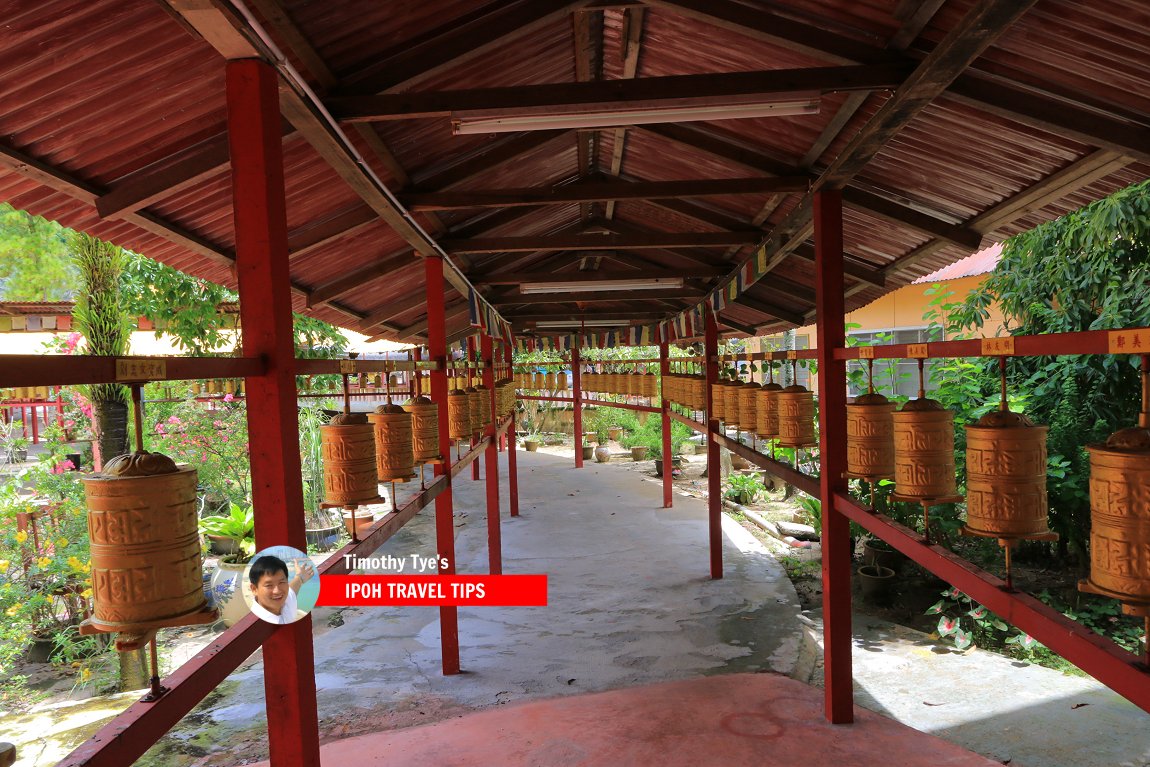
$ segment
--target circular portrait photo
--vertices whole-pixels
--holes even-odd
[[[262,550],[253,557],[245,569],[242,586],[246,600],[255,615],[265,621],[276,624],[287,624],[295,622],[309,613],[314,607],[319,594],[319,578],[315,564],[308,557],[306,553],[288,546],[274,546]]]

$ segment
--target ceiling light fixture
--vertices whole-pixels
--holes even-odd
[[[567,281],[522,283],[519,287],[520,294],[563,293],[567,292],[574,293],[608,291],[639,290],[645,290],[671,288],[682,288],[684,284],[683,278],[647,278],[631,280],[626,279],[593,281]]]
[[[815,114],[819,112],[819,95],[813,94],[792,94],[783,100],[763,101],[761,96],[715,104],[711,97],[677,99],[672,103],[664,101],[642,106],[642,102],[629,102],[617,105],[578,105],[526,108],[510,111],[504,109],[478,110],[451,113],[453,134],[461,135],[541,130],[595,128],[677,122],[684,122]]]

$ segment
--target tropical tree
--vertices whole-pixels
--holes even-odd
[[[949,330],[980,329],[989,315],[988,309],[994,302],[1002,309],[1010,334],[1021,335],[1150,326],[1150,184],[1149,180],[1123,189],[1104,199],[1009,239],[1004,245],[1003,256],[993,273],[949,317]],[[1011,359],[1009,363],[1009,387],[1014,398],[1035,422],[1048,425],[1050,519],[1053,529],[1061,534],[1060,553],[1073,553],[1078,563],[1085,566],[1089,526],[1088,456],[1084,445],[1104,441],[1112,431],[1135,424],[1140,404],[1139,355],[1062,355]],[[997,376],[997,360],[984,360],[981,372],[983,383]],[[968,389],[973,385],[969,367],[956,371]],[[993,391],[993,383],[981,390]]]
[[[131,328],[129,315],[123,308],[121,296],[121,282],[126,256],[122,249],[82,233],[74,233],[69,242],[80,276],[81,287],[77,295],[74,310],[75,327],[86,338],[86,354],[100,356],[122,356],[127,354]],[[108,383],[88,385],[88,398],[92,403],[98,428],[97,441],[101,461],[128,452],[128,390],[123,385]]]

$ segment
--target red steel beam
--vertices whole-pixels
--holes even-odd
[[[222,358],[212,357],[101,357],[85,355],[63,356],[31,355],[0,355],[0,388],[93,384],[129,381],[161,381],[198,380],[208,378],[235,378],[264,375],[266,369],[265,360],[252,357]],[[133,366],[146,373],[137,377],[130,377],[129,370]]]
[[[671,508],[673,504],[672,484],[673,476],[673,463],[670,414],[670,404],[663,391],[663,384],[668,380],[669,372],[669,350],[667,340],[662,340],[659,344],[660,388],[660,405],[662,440],[663,481],[663,508]]]
[[[816,498],[820,497],[818,479],[814,478],[722,434],[717,434],[716,438],[721,445],[752,463],[768,471],[780,479],[796,487],[803,492]],[[694,427],[698,423],[679,415],[678,419]]]
[[[516,441],[516,422],[515,409],[513,408],[508,423],[509,428],[508,439],[508,465],[509,503],[510,517],[519,517]],[[507,344],[505,348],[505,360],[510,373],[513,360],[513,344]]]
[[[446,368],[447,358],[444,265],[442,257],[428,256],[425,260],[425,286],[427,298],[428,338],[428,357],[437,364],[431,374],[431,387],[432,399],[438,406],[439,452],[444,462],[434,464],[433,471],[436,478],[445,475],[449,467],[452,442],[449,431],[447,398],[448,388]],[[455,557],[452,495],[449,476],[447,489],[435,499],[435,519],[437,554],[440,562],[446,561],[446,566],[440,566],[438,572],[444,575],[455,574]],[[451,675],[460,673],[458,622],[457,607],[443,605],[440,609],[442,668],[443,675]]]
[[[723,573],[721,519],[722,508],[719,443],[716,438],[720,433],[718,420],[713,416],[714,412],[712,397],[713,386],[718,378],[718,338],[717,319],[709,307],[705,309],[704,334],[704,345],[706,388],[707,436],[708,510],[711,579],[722,579]]]
[[[483,333],[480,338],[482,365],[482,380],[488,391],[488,403],[490,410],[490,424],[484,432],[488,440],[484,458],[489,562],[489,573],[494,574],[502,574],[502,566],[499,493],[498,474],[499,470],[496,426],[498,422],[497,392],[495,382],[493,338],[489,335]]]
[[[288,264],[286,209],[277,72],[261,60],[230,60],[226,66],[226,92],[236,246],[236,268],[241,316],[241,336],[244,356],[267,359],[266,374],[246,378],[248,427],[257,548],[278,544],[306,550],[298,432],[292,317],[292,292]],[[290,767],[309,767],[320,764],[317,704],[311,615],[270,633],[263,645],[270,761]]]
[[[1134,654],[1067,617],[1028,594],[1007,590],[1005,582],[940,546],[924,544],[922,536],[884,516],[872,513],[844,492],[837,492],[835,500],[836,510],[888,543],[923,567],[949,583],[1011,624],[1021,629],[1116,692],[1144,710],[1150,711],[1150,669]]]
[[[842,191],[825,189],[814,194],[813,217],[816,254],[816,295],[819,402],[820,495],[823,505],[823,554],[822,563],[824,590],[825,717],[834,724],[851,723],[854,718],[852,675],[851,576],[851,556],[848,519],[835,510],[836,491],[846,491],[846,361],[834,359],[833,350],[845,346]]]

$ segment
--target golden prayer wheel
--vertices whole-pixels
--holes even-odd
[[[468,417],[468,437],[481,429],[482,411],[481,413],[482,400],[479,394],[479,390],[474,386],[469,386],[464,390],[467,396]]]
[[[871,392],[860,396],[847,406],[847,476],[869,480],[890,479],[895,476],[893,413],[896,406],[880,393]]]
[[[114,457],[106,463],[102,473],[82,478],[86,498],[91,564],[91,581],[94,611],[81,632],[103,631],[140,632],[164,626],[190,625],[214,618],[214,611],[208,610],[203,591],[201,547],[196,506],[197,471],[158,453],[137,452]]]
[[[739,424],[742,430],[750,432],[755,431],[757,423],[757,395],[761,390],[758,384],[748,381],[738,388],[739,406]]]
[[[438,421],[438,407],[430,398],[423,396],[410,399],[403,405],[403,409],[411,414],[412,424],[414,461],[418,464],[423,464],[440,460]]]
[[[908,499],[923,500],[953,497],[956,491],[953,412],[944,408],[939,402],[924,397],[908,402],[892,415],[894,435],[896,493]]]
[[[1053,537],[1048,527],[1046,426],[1037,426],[1026,416],[1005,409],[986,413],[976,424],[967,426],[967,520],[963,533],[1002,539]]]
[[[1150,430],[1143,421],[1139,427],[1123,429],[1110,436],[1106,443],[1087,446],[1090,458],[1091,539],[1090,543],[1091,565],[1089,578],[1079,582],[1079,590],[1111,597],[1123,601],[1123,612],[1145,616],[1150,610],[1150,503]]]
[[[778,437],[779,431],[777,394],[783,390],[782,386],[773,382],[762,385],[757,394],[755,431],[760,438],[767,439],[774,439]]]
[[[728,380],[723,382],[722,388],[724,420],[728,426],[733,426],[737,431],[740,427],[741,422],[740,409],[740,399],[739,394],[742,386],[741,381],[735,380]]]
[[[533,383],[532,388],[536,390],[544,390],[546,387],[546,374],[541,372],[535,372],[533,375]]]
[[[794,384],[776,393],[778,428],[778,444],[783,447],[809,447],[817,444],[814,422],[814,403],[813,392],[798,384]]]
[[[334,416],[329,425],[320,426],[321,449],[323,461],[325,498],[327,503],[340,506],[355,506],[378,501],[374,429],[364,413],[345,413]]]
[[[557,391],[565,391],[568,387],[568,376],[566,371],[562,370],[556,374],[557,380]]]
[[[377,477],[379,481],[406,481],[412,476],[415,464],[413,443],[412,416],[400,406],[389,403],[378,407],[368,417],[374,427],[376,442],[376,459]]]
[[[473,388],[468,390],[470,402],[471,416],[471,426],[473,432],[482,432],[491,421],[491,414],[490,391],[483,384],[479,384]]]
[[[236,387],[234,379],[225,379],[224,386],[224,393],[234,395],[236,392]]]
[[[471,435],[470,418],[470,401],[468,393],[464,390],[456,388],[448,393],[448,417],[449,435],[452,440],[465,439]]]
[[[711,401],[712,409],[708,416],[709,418],[722,421],[725,420],[725,395],[724,391],[725,387],[725,381],[717,381],[711,385]]]
[[[552,371],[545,374],[545,386],[548,391],[553,391],[557,390],[557,382],[556,373]]]
[[[648,398],[653,398],[658,396],[658,377],[652,372],[648,372],[643,377],[643,394]]]

